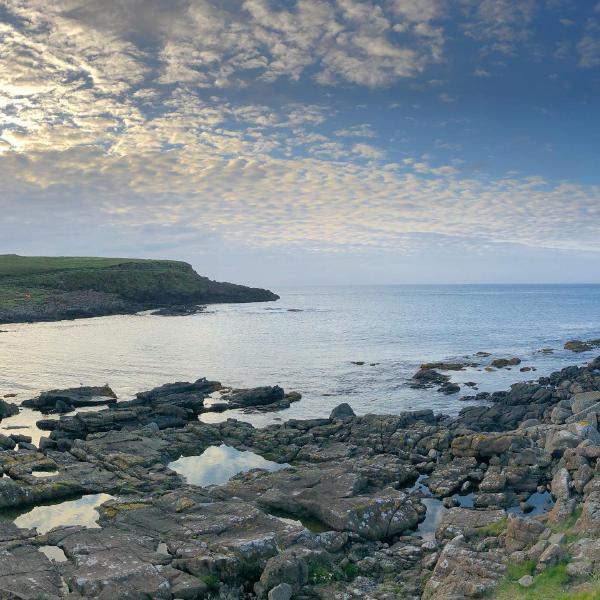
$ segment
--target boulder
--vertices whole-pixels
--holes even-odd
[[[248,389],[235,390],[228,394],[224,395],[222,399],[227,402],[233,407],[247,407],[262,406],[274,403],[283,400],[285,394],[283,388],[277,386],[267,386]]]
[[[355,416],[354,411],[348,403],[342,403],[335,407],[330,414],[330,420],[340,419],[351,418]]]
[[[462,535],[467,538],[478,534],[478,530],[483,530],[489,526],[503,522],[506,518],[506,513],[503,509],[493,510],[486,510],[457,507],[448,510],[444,513],[436,530],[436,538],[439,540],[447,540],[452,539],[459,535]]]
[[[600,402],[600,391],[593,391],[591,392],[585,392],[574,394],[571,400],[571,408],[573,413],[576,414],[588,409],[599,402]]]
[[[282,583],[271,589],[268,594],[268,600],[290,600],[292,596],[293,590],[291,586],[286,583]]]

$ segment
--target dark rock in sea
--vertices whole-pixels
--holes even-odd
[[[201,313],[206,310],[206,306],[198,305],[173,305],[175,306],[164,307],[152,312],[151,315],[162,316],[187,316]]]
[[[593,350],[594,349],[600,347],[600,339],[595,339],[586,341],[576,340],[571,340],[564,344],[564,349],[569,350],[575,353],[581,353]]]
[[[521,359],[515,357],[510,358],[502,358],[496,359],[491,362],[491,366],[498,369],[507,367],[511,366],[515,366],[521,363]]]
[[[5,418],[11,417],[19,413],[19,410],[17,406],[0,399],[0,421]]]
[[[65,412],[69,412],[75,408],[106,405],[116,403],[117,399],[116,395],[108,385],[95,387],[85,386],[77,388],[72,388],[60,390],[52,390],[42,393],[36,398],[23,401],[22,405],[29,408],[32,408],[44,413]]]
[[[351,361],[351,364],[358,365],[356,366],[361,366],[365,365],[365,361]]]
[[[222,399],[228,402],[233,407],[251,407],[262,406],[272,404],[283,400],[285,395],[284,391],[281,387],[277,386],[267,386],[245,389],[234,390],[228,394],[224,395]]]
[[[409,383],[410,387],[417,389],[423,389],[437,385],[441,385],[446,383],[450,380],[450,376],[444,375],[433,369],[426,369],[422,368],[416,373],[415,373]]]
[[[354,411],[348,403],[342,403],[335,407],[332,411],[330,415],[331,420],[348,418],[350,417],[354,417],[355,415]]]
[[[440,362],[434,362],[430,363],[425,363],[420,366],[421,371],[435,370],[448,371],[460,371],[464,370],[468,367],[474,367],[479,366],[475,363],[468,363],[460,362],[462,363]]]
[[[449,382],[448,382],[439,387],[437,391],[441,392],[447,395],[451,395],[460,392],[461,387],[457,384]]]

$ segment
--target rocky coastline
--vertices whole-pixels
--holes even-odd
[[[0,597],[26,599],[91,598],[267,600],[352,599],[455,600],[463,598],[593,598],[599,589],[595,575],[600,569],[600,357],[583,366],[575,366],[489,396],[485,404],[465,407],[456,418],[423,410],[391,415],[355,415],[349,404],[339,404],[326,419],[292,420],[258,429],[243,421],[202,422],[198,416],[234,406],[251,410],[277,410],[300,398],[276,386],[233,391],[207,379],[166,385],[138,394],[134,400],[117,401],[109,387],[49,391],[24,404],[40,412],[39,427],[49,433],[36,447],[26,435],[0,435]],[[223,445],[279,463],[284,468],[244,470],[225,483],[197,487],[169,466],[180,457],[200,457],[207,449]],[[14,511],[103,494],[95,526],[68,523],[44,531],[18,526]],[[18,408],[2,400],[0,414],[5,419]]]

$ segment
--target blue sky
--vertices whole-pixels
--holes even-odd
[[[600,281],[600,2],[577,0],[255,0],[216,2],[205,0],[57,0],[0,0],[0,211],[0,252],[166,257],[187,260],[208,276],[276,287],[291,283],[520,282]]]

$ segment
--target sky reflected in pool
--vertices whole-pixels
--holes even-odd
[[[259,468],[274,471],[287,467],[287,464],[280,464],[266,459],[250,451],[241,451],[226,445],[208,447],[201,455],[182,457],[172,462],[167,466],[185,478],[187,482],[194,485],[203,486],[224,484],[236,474]]]
[[[69,500],[53,504],[35,506],[17,511],[13,510],[2,511],[2,516],[12,519],[18,527],[27,529],[35,527],[39,533],[45,533],[56,527],[63,526],[81,525],[87,527],[94,528],[98,527],[97,520],[99,516],[96,508],[113,497],[107,494],[96,494],[84,496],[74,500]]]

